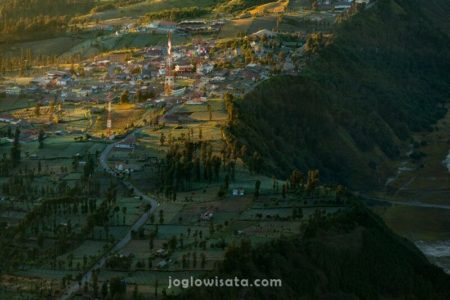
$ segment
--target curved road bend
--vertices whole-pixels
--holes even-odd
[[[123,178],[122,183],[128,188],[134,190],[134,194],[142,198],[143,200],[148,202],[151,206],[150,210],[142,214],[130,228],[126,235],[119,241],[115,244],[113,248],[102,256],[83,276],[81,280],[81,285],[77,282],[70,284],[66,289],[60,299],[61,300],[67,300],[83,286],[85,282],[90,282],[93,270],[103,267],[108,256],[124,248],[131,240],[131,231],[138,231],[140,227],[144,225],[148,219],[150,215],[154,213],[158,205],[157,201],[153,198],[149,197],[139,190],[131,183]],[[123,140],[108,145],[101,154],[99,159],[101,167],[109,174],[113,176],[116,175],[107,163],[107,159],[114,146],[127,138],[131,135],[135,134],[135,130],[126,136]]]

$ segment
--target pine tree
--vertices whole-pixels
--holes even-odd
[[[38,136],[39,147],[41,150],[44,146],[44,143],[45,133],[42,128],[41,130],[40,128]]]
[[[261,181],[259,180],[258,179],[255,183],[255,189],[254,196],[256,200],[259,196],[260,192]]]
[[[15,167],[20,164],[21,157],[20,140],[19,141],[20,135],[20,131],[19,127],[16,127],[14,138],[13,145],[11,149],[11,159],[13,166],[14,167]]]

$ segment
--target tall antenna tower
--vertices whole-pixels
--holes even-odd
[[[57,96],[55,96],[51,101],[50,99],[49,106],[49,123],[54,123],[54,115],[55,105],[57,100]]]
[[[166,96],[170,96],[172,92],[174,85],[174,76],[172,70],[172,33],[173,32],[169,31],[168,36],[168,48],[167,59],[165,77],[164,89],[165,93]]]
[[[107,98],[108,102],[108,107],[107,112],[108,110],[107,125],[107,130],[108,136],[111,136],[112,124],[112,98],[113,98],[111,93],[109,93]]]

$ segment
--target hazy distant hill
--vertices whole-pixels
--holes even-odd
[[[237,103],[238,118],[230,127],[230,131],[236,138],[239,144],[246,144],[249,149],[247,161],[255,151],[261,154],[265,163],[265,170],[268,174],[287,175],[295,167],[305,170],[313,168],[320,169],[322,178],[362,189],[384,184],[387,170],[384,166],[385,162],[399,155],[399,145],[410,142],[410,132],[417,130],[431,130],[433,122],[442,117],[445,111],[442,104],[450,98],[450,84],[448,74],[450,67],[450,46],[448,37],[438,30],[420,9],[420,4],[429,5],[424,2],[409,0],[378,0],[374,6],[337,26],[332,39],[326,36],[316,35],[309,39],[306,50],[310,58],[300,77],[282,77],[274,78],[263,83]],[[331,41],[331,45],[324,47]]]

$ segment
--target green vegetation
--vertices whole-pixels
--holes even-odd
[[[97,1],[91,0],[84,1],[80,0],[8,0],[0,2],[0,18],[3,22],[0,22],[0,40],[7,40],[10,42],[17,39],[26,39],[32,35],[35,40],[36,36],[44,37],[48,37],[56,33],[60,33],[66,30],[66,27],[70,18],[76,15],[88,12],[94,6]]]
[[[221,1],[225,3],[223,3],[219,4],[215,9],[219,12],[235,12],[243,10],[251,7],[268,3],[272,2],[276,2],[277,1],[269,0],[232,0],[230,1]]]
[[[106,3],[101,3],[95,6],[91,11],[93,14],[110,10],[115,9],[119,7],[125,7],[131,5],[138,4],[143,2],[146,0],[110,0],[110,2]]]
[[[229,127],[232,139],[248,148],[246,162],[250,161],[255,151],[264,158],[266,172],[285,176],[293,166],[303,169],[320,169],[322,178],[330,181],[341,182],[351,186],[366,189],[382,183],[376,177],[384,174],[383,163],[399,155],[399,145],[409,139],[411,132],[421,130],[431,130],[431,125],[445,114],[444,103],[450,95],[450,85],[447,79],[450,59],[450,46],[448,38],[433,27],[413,1],[400,1],[382,0],[370,9],[365,10],[338,25],[332,35],[319,34],[311,35],[305,46],[306,64],[300,77],[278,77],[266,81],[242,99],[235,102],[237,118]]]
[[[278,240],[252,248],[250,243],[245,241],[239,246],[230,247],[225,254],[225,260],[215,274],[222,278],[248,278],[250,282],[254,279],[281,278],[283,283],[282,288],[253,288],[249,287],[231,288],[192,288],[173,299],[236,299],[245,293],[245,299],[414,299],[448,299],[450,295],[449,276],[438,268],[430,264],[412,243],[393,234],[378,217],[356,204],[354,208],[328,216],[316,213],[302,229],[302,236]]]
[[[182,8],[176,8],[164,10],[153,12],[146,14],[145,19],[152,20],[162,19],[164,20],[179,21],[185,19],[194,18],[202,16],[207,14],[211,12],[211,8],[188,7]]]
[[[105,11],[116,8],[116,5],[112,3],[105,3],[107,4],[102,4],[95,7],[91,10],[91,13],[97,13]]]
[[[438,28],[442,30],[448,34],[450,34],[450,21],[448,17],[448,13],[450,10],[450,2],[443,0],[434,0],[432,1],[421,1],[422,8],[425,14],[435,23]]]
[[[0,57],[2,126],[0,133],[0,256],[0,297],[56,298],[62,295],[109,299],[166,299],[171,297],[249,299],[449,299],[448,276],[428,262],[415,246],[392,233],[339,183],[367,188],[382,182],[391,158],[396,158],[406,143],[412,144],[407,167],[413,163],[429,174],[441,176],[428,166],[432,144],[448,145],[442,123],[433,124],[443,113],[448,90],[449,40],[426,18],[442,6],[434,6],[425,14],[406,0],[380,0],[369,9],[355,7],[337,18],[337,28],[333,11],[306,10],[285,12],[289,1],[241,0],[5,0],[0,3],[2,22]],[[184,86],[184,96],[163,97],[164,79],[158,71],[167,64],[167,34],[140,22],[159,19],[176,21],[199,17],[206,18],[205,26],[218,29],[225,22],[223,31],[203,36],[201,32],[173,34],[174,65],[194,64],[194,70],[177,73],[174,91]],[[282,278],[282,289],[198,289],[185,293],[180,289],[167,289],[169,277],[184,278],[215,275],[222,277]],[[438,239],[445,236],[446,212],[380,208],[387,223],[400,233],[409,229],[403,224],[432,218],[434,222],[420,228],[424,237]],[[389,188],[398,187],[397,195],[422,187],[421,182],[398,175]],[[423,129],[435,131],[436,143],[411,133]],[[446,150],[435,154],[440,169]],[[301,74],[271,78],[277,74]]]

